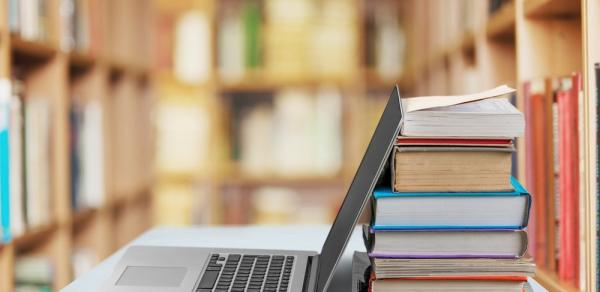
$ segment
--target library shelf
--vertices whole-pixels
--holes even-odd
[[[364,81],[368,90],[379,90],[387,92],[391,92],[391,91],[396,84],[403,90],[409,90],[412,83],[404,76],[411,76],[410,72],[405,72],[399,76],[388,77],[384,77],[379,74],[375,68],[367,68],[363,70],[364,72]]]
[[[72,70],[76,72],[84,72],[90,69],[94,66],[97,61],[95,57],[86,52],[72,51],[68,53],[69,65]]]
[[[486,24],[486,33],[487,37],[491,39],[508,40],[514,40],[515,28],[516,21],[515,14],[515,3],[512,1],[504,5],[497,11],[490,16]]]
[[[234,80],[230,81],[222,79],[218,80],[218,87],[221,92],[268,92],[277,90],[288,87],[293,87],[314,88],[323,85],[334,85],[342,87],[352,83],[355,78],[349,77],[344,77],[328,76],[324,77],[300,75],[301,76],[291,76],[283,78],[274,78],[267,74],[255,72],[244,77],[238,80]]]
[[[60,1],[50,1],[44,6],[48,11],[42,23],[47,24],[44,41],[29,40],[9,31],[7,13],[0,20],[0,65],[0,79],[19,79],[25,90],[22,97],[25,102],[30,94],[46,100],[52,108],[49,148],[50,163],[50,223],[29,229],[0,248],[0,270],[9,272],[0,273],[0,291],[15,291],[13,267],[20,258],[32,255],[48,259],[53,267],[52,289],[57,292],[74,278],[72,257],[78,248],[89,250],[94,254],[95,262],[111,254],[127,239],[135,237],[149,226],[151,212],[151,183],[128,173],[122,175],[124,180],[135,181],[139,187],[130,193],[117,195],[124,197],[122,203],[111,204],[119,189],[114,189],[115,154],[147,152],[139,145],[148,145],[139,128],[146,124],[140,105],[152,88],[149,70],[148,61],[142,51],[149,43],[140,39],[148,29],[139,18],[150,20],[148,15],[139,12],[148,4],[146,0],[110,1],[95,1],[112,8],[98,10],[89,21],[103,21],[119,23],[117,28],[91,25],[95,28],[88,48],[74,51],[64,50],[60,45],[66,36],[60,11]],[[70,113],[75,103],[85,103],[96,101],[102,112],[102,135],[104,168],[104,206],[88,209],[76,209],[72,207],[70,180],[72,179],[70,137]],[[132,129],[137,140],[123,139],[112,135],[116,128],[122,127],[115,118],[116,112],[136,116],[136,120],[128,123],[127,128]],[[151,169],[152,158],[139,156],[137,160],[127,160],[136,165],[133,170]],[[0,0],[0,7],[8,7],[8,1]],[[111,47],[122,42],[128,42],[119,48]],[[132,216],[120,214],[131,209]],[[125,58],[130,62],[114,62]],[[131,102],[121,102],[121,99],[131,99]],[[93,42],[96,38],[107,42]],[[132,29],[122,30],[118,27],[127,27]],[[120,13],[110,13],[113,8]],[[126,53],[117,57],[114,53]],[[128,228],[119,228],[122,224]]]
[[[526,0],[524,4],[525,15],[531,17],[547,18],[556,17],[567,17],[576,16],[580,15],[582,1],[562,0]]]
[[[310,176],[288,177],[278,177],[270,176],[262,178],[261,177],[239,176],[231,176],[231,178],[221,180],[224,186],[242,186],[246,187],[269,186],[280,186],[301,187],[306,186],[310,187],[331,186],[343,186],[346,180],[338,176]]]
[[[15,35],[11,35],[10,40],[10,46],[15,58],[12,62],[20,62],[45,61],[50,59],[56,55],[58,51],[56,47],[46,42],[27,40]]]
[[[17,250],[26,250],[33,247],[48,241],[52,234],[59,228],[60,224],[57,222],[50,222],[43,225],[35,227],[26,231],[27,232],[13,239],[11,243],[15,246]]]
[[[449,40],[446,49],[435,52],[417,67],[427,69],[410,71],[417,77],[409,76],[410,80],[415,80],[416,95],[426,95],[450,91],[463,92],[474,89],[464,77],[465,68],[469,68],[474,73],[489,77],[474,88],[485,89],[496,84],[506,83],[518,89],[516,101],[519,108],[524,111],[523,83],[529,80],[546,76],[565,76],[575,72],[581,72],[584,76],[584,95],[582,107],[582,140],[584,145],[582,170],[584,178],[581,183],[581,204],[583,213],[580,232],[585,240],[581,241],[581,278],[578,282],[579,289],[572,284],[559,280],[557,271],[547,267],[538,267],[535,278],[541,284],[550,291],[593,291],[597,289],[595,280],[596,236],[595,228],[596,200],[596,154],[595,127],[596,105],[593,63],[600,62],[600,44],[597,40],[598,26],[597,16],[600,12],[600,5],[594,1],[544,0],[518,0],[506,2],[499,10],[485,18],[473,30],[476,41],[474,49],[477,58],[470,66],[464,67],[466,57],[449,59],[445,56],[452,55],[452,44],[464,40],[464,33],[454,40]],[[521,181],[525,181],[525,150],[521,142],[518,150],[518,176]],[[486,3],[482,1],[481,14],[489,14]],[[438,66],[444,58],[448,60],[450,66]],[[570,56],[567,58],[557,58],[557,56]]]

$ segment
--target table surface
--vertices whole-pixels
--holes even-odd
[[[61,290],[65,292],[86,291],[97,291],[109,276],[124,252],[127,246],[134,245],[206,247],[235,248],[286,249],[320,251],[329,231],[329,225],[282,225],[277,226],[246,226],[192,227],[160,227],[149,230],[127,245],[103,261],[90,271]],[[364,251],[365,247],[362,241],[360,228],[356,228],[350,240],[338,267],[331,285],[328,291],[351,291],[351,264],[354,251]],[[530,278],[529,282],[534,291],[547,291]]]

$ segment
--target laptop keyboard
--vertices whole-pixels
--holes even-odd
[[[260,291],[269,292],[279,292],[288,291],[290,284],[290,279],[294,262],[294,256],[272,255],[252,255],[230,254],[211,254],[209,263],[201,279],[200,283],[196,292],[256,292]]]

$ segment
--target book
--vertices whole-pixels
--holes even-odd
[[[26,186],[26,220],[27,224],[30,228],[39,226],[48,222],[51,218],[52,203],[51,198],[50,158],[51,126],[51,110],[49,101],[46,97],[32,96],[27,96],[25,103],[25,152]]]
[[[15,258],[14,271],[15,283],[19,286],[46,287],[52,287],[53,282],[54,266],[51,258],[44,256],[30,255],[26,255]],[[50,291],[48,290],[39,290],[42,291]]]
[[[470,230],[428,229],[415,230],[377,229],[364,226],[363,230],[365,241],[369,251],[369,256],[376,258],[412,258],[416,259],[423,258],[519,258],[525,254],[527,247],[527,233],[523,230],[474,229]]]
[[[524,119],[522,114],[505,98],[498,97],[509,97],[515,90],[507,86],[502,86],[489,90],[469,95],[455,96],[433,96],[406,98],[402,99],[402,104],[405,115],[401,131],[401,136],[438,137],[501,137],[510,139],[520,136],[524,130]]]
[[[10,127],[9,133],[10,145],[10,211],[11,232],[13,237],[21,235],[25,232],[26,227],[25,220],[24,198],[25,194],[24,159],[24,111],[22,99],[22,85],[19,80],[15,80],[12,87],[13,91],[11,98]]]
[[[373,228],[377,230],[397,229],[520,229],[527,226],[531,201],[531,197],[527,191],[513,176],[510,180],[512,190],[504,192],[394,192],[385,187],[376,189],[373,194]]]
[[[543,112],[546,108],[544,98],[544,85],[542,81],[524,83],[525,106],[527,121],[526,146],[526,181],[530,191],[536,203],[533,213],[534,218],[531,230],[532,238],[532,246],[531,250],[537,263],[542,266],[546,266],[548,238],[547,237],[547,202],[546,175],[547,161],[545,155],[547,144],[545,127],[549,124],[545,119],[546,114]]]
[[[596,153],[597,157],[596,166],[596,193],[596,220],[597,224],[596,225],[596,287],[600,287],[600,147],[596,147]],[[595,73],[596,95],[596,100],[600,100],[600,63],[595,63],[594,66]],[[596,102],[596,141],[600,141],[600,102]]]
[[[250,27],[244,27],[242,20],[242,4],[245,2],[235,1],[222,1],[219,7],[219,22],[217,28],[218,67],[221,78],[226,81],[240,79],[244,77],[246,66],[246,55],[250,55],[246,50],[246,44],[252,44],[253,40],[247,38],[253,35],[254,29],[258,29],[258,25]],[[245,6],[253,7],[253,4],[246,4]],[[247,20],[250,22],[253,18],[249,17]],[[244,35],[244,31],[248,33],[248,37]],[[252,13],[245,13],[249,16],[252,16]]]
[[[50,19],[49,18],[48,3],[44,0],[12,0],[8,2],[8,8],[9,28],[12,33],[20,36],[25,39],[35,41],[44,41],[48,39],[50,27],[48,24]]]
[[[11,217],[10,210],[11,212],[10,201],[11,194],[10,181],[10,168],[11,164],[10,145],[10,125],[11,103],[11,97],[10,82],[3,78],[0,82],[0,243],[4,242],[5,243],[11,241],[11,225],[10,221]]]
[[[392,155],[391,170],[393,191],[398,192],[461,192],[484,191],[507,191],[512,189],[510,177],[511,177],[512,154],[515,147],[475,147],[419,146],[395,146]]]
[[[444,279],[422,280],[399,280],[395,279],[377,280],[372,281],[372,292],[403,291],[488,291],[507,292],[511,291],[520,292],[524,291],[526,280],[521,279],[513,280],[497,280],[493,279],[476,279],[472,280],[468,279],[452,280]]]
[[[258,67],[261,63],[261,11],[260,2],[255,0],[243,1],[242,15],[243,31],[243,42],[245,66],[250,69]]]
[[[209,79],[210,75],[211,65],[212,46],[210,42],[211,38],[211,33],[209,17],[203,12],[196,10],[192,10],[181,14],[176,22],[175,29],[175,41],[173,53],[173,64],[175,75],[178,79],[186,83],[193,84],[198,84]]]
[[[558,269],[559,276],[562,280],[570,282],[576,286],[579,286],[579,246],[580,242],[579,233],[579,187],[580,183],[579,172],[579,116],[578,118],[580,92],[582,87],[581,75],[578,73],[571,76],[571,84],[566,86],[557,93],[559,135],[563,142],[558,144],[558,149],[560,173],[559,179],[560,207],[560,215],[561,221],[559,226],[560,238],[560,243]]]
[[[398,278],[403,279],[419,279],[423,280],[430,279],[457,279],[480,279],[478,280],[491,279],[494,277],[502,278],[509,280],[526,281],[528,276],[532,276],[535,271],[535,265],[531,258],[507,259],[472,258],[464,259],[408,259],[386,258],[372,258],[373,270],[376,279]]]
[[[82,105],[72,105],[70,110],[71,148],[71,189],[72,205],[74,209],[99,207],[103,204],[105,195],[104,184],[104,157],[102,115],[102,108],[98,101],[90,101]]]

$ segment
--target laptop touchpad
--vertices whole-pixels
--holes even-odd
[[[159,287],[179,287],[187,272],[187,268],[183,267],[164,267],[142,266],[128,266],[117,281],[116,286],[136,286]]]

